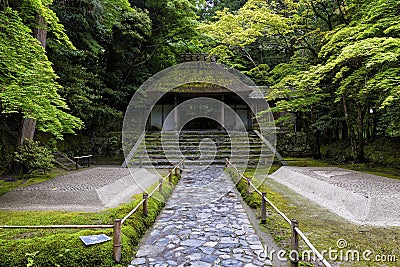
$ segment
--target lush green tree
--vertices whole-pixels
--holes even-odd
[[[135,88],[130,86],[130,82],[125,79],[131,65],[139,61],[142,56],[141,46],[149,37],[151,24],[147,13],[138,9],[132,8],[128,1],[94,1],[55,1],[53,8],[63,24],[71,41],[78,50],[55,47],[48,50],[50,60],[54,63],[55,72],[60,76],[60,83],[64,86],[60,93],[66,98],[73,113],[81,117],[85,122],[87,134],[91,132],[116,130],[121,128],[122,114]],[[53,36],[49,35],[50,41]]]
[[[197,7],[199,16],[201,21],[207,20],[212,21],[216,19],[214,16],[215,16],[217,11],[223,11],[224,9],[228,9],[232,12],[236,11],[242,7],[247,1],[245,0],[206,0],[201,2],[197,3]]]
[[[273,104],[273,111],[288,112],[286,117],[293,122],[293,114],[302,121],[302,125],[308,136],[316,157],[320,156],[319,149],[320,137],[349,139],[353,149],[354,161],[363,161],[364,155],[363,148],[366,138],[377,133],[377,127],[396,126],[389,118],[398,117],[397,108],[399,97],[398,43],[399,31],[398,21],[399,9],[399,1],[344,1],[340,0],[269,1],[249,0],[238,12],[218,11],[216,21],[203,23],[201,28],[214,42],[214,47],[209,48],[210,53],[218,55],[220,61],[243,70],[260,85],[269,85],[268,98]]]
[[[17,12],[7,8],[0,13],[0,80],[2,88],[0,93],[1,109],[1,114],[20,113],[25,117],[37,120],[37,127],[40,131],[52,133],[58,138],[62,138],[63,133],[73,133],[75,129],[82,128],[82,122],[77,118],[71,115],[67,112],[68,108],[65,102],[56,91],[61,87],[56,81],[56,76],[45,54],[44,48],[40,44],[32,35],[32,31],[23,23]]]
[[[311,71],[317,80],[316,87],[320,87],[327,83],[333,83],[336,89],[336,101],[340,101],[343,106],[343,111],[350,136],[355,161],[360,162],[364,160],[365,124],[371,113],[381,114],[387,105],[394,105],[395,93],[399,87],[399,76],[400,71],[399,64],[400,42],[398,29],[399,1],[374,1],[365,4],[359,11],[360,18],[349,25],[336,30],[330,37],[328,43],[321,49],[320,56],[325,62],[311,69]]]

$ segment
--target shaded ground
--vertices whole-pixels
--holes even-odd
[[[155,173],[150,173],[143,169],[136,169],[134,174],[141,178],[139,186],[132,177],[128,169],[116,167],[95,167],[59,176],[51,180],[25,187],[20,187],[8,192],[0,197],[0,209],[15,210],[54,210],[77,211],[98,211],[106,208],[118,206],[121,203],[128,202],[132,195],[140,193],[147,187],[154,183],[160,177]]]

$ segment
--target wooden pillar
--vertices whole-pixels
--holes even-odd
[[[116,263],[119,263],[121,260],[121,237],[121,219],[116,219],[114,220],[113,239],[113,258]]]
[[[174,130],[178,131],[178,120],[179,120],[178,116],[178,112],[177,108],[178,104],[178,99],[176,93],[174,96]]]
[[[247,178],[247,195],[250,196],[251,194],[251,179],[249,178]]]
[[[264,224],[266,223],[266,193],[264,192],[262,192],[262,198],[261,215],[261,223]]]
[[[291,227],[292,231],[291,240],[291,247],[290,258],[291,264],[290,262],[290,267],[298,267],[299,257],[299,241],[298,234],[295,230],[295,228],[298,228],[299,224],[300,223],[296,220],[292,220],[291,223],[292,223]]]
[[[224,95],[222,95],[221,98],[221,111],[220,109],[221,117],[221,124],[222,126],[220,127],[225,127],[225,105],[224,100],[225,102]]]
[[[161,193],[162,195],[163,187],[163,178],[160,178],[159,181],[159,193]]]
[[[146,216],[147,218],[148,214],[148,195],[147,193],[143,193],[143,200],[144,198],[143,207],[143,212],[144,216]]]

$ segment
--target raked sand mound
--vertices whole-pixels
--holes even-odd
[[[96,167],[63,175],[48,181],[26,187],[18,188],[7,193],[0,197],[0,209],[15,210],[54,210],[77,211],[86,211],[91,212],[117,206],[122,203],[129,201],[134,194],[138,194],[144,191],[143,188],[146,188],[157,181],[160,177],[155,173],[151,173],[144,169],[135,169],[132,176],[128,169],[124,168],[110,167]],[[139,178],[140,181],[134,180]]]
[[[400,180],[391,179],[383,177],[349,170],[332,167],[294,167],[284,166],[279,169],[269,177],[288,187],[298,193],[352,222],[359,224],[363,224],[379,226],[400,226]]]

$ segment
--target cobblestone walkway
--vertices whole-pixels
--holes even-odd
[[[231,191],[233,184],[225,174],[223,168],[211,166],[204,170],[198,169],[183,172],[182,177],[169,201],[156,222],[151,232],[142,243],[130,266],[206,266],[268,266],[269,261],[263,260],[262,255],[263,247],[250,222],[237,196]]]

